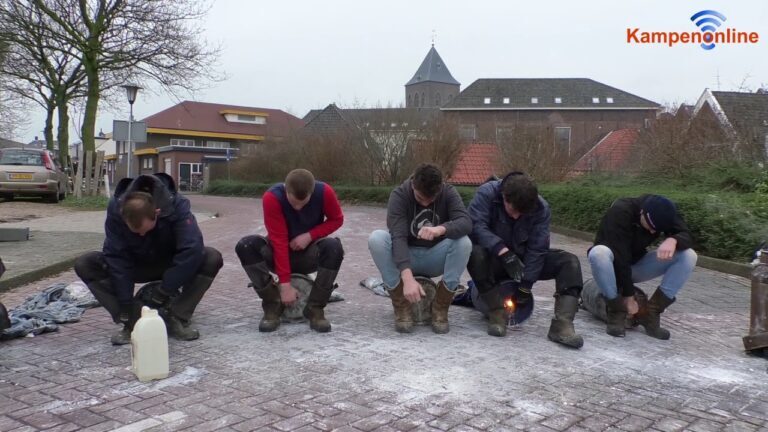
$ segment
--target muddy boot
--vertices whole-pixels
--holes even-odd
[[[309,320],[311,329],[321,333],[327,332],[331,332],[331,325],[324,315],[324,309],[332,292],[334,282],[339,271],[319,268],[311,291],[308,297],[306,306],[303,311],[303,315]]]
[[[271,332],[276,330],[280,324],[280,320],[283,310],[283,305],[280,296],[279,288],[270,274],[266,265],[263,261],[253,264],[242,266],[252,283],[255,291],[262,300],[262,307],[264,314],[259,324],[259,332]]]
[[[10,319],[7,311],[5,307],[1,302],[0,304],[0,332],[8,328],[10,328]]]
[[[400,333],[411,333],[414,326],[411,304],[404,296],[403,291],[404,285],[402,279],[395,288],[389,291],[389,296],[393,306],[395,318],[395,330]]]
[[[454,296],[453,292],[448,290],[444,282],[445,281],[440,281],[437,287],[431,310],[431,326],[434,333],[441,334],[449,333],[448,310]]]
[[[661,289],[657,289],[651,298],[646,307],[637,314],[637,322],[644,327],[647,334],[652,337],[663,340],[668,340],[670,337],[670,332],[660,326],[660,316],[665,310],[669,306],[674,303],[675,299],[671,299],[665,296]]]
[[[122,329],[116,332],[111,336],[110,340],[113,345],[123,345],[131,343],[131,330],[128,325],[124,325]]]
[[[189,341],[198,339],[200,335],[198,330],[193,328],[186,322],[171,314],[167,316],[166,321],[168,335],[175,339],[183,341]]]
[[[578,349],[583,346],[583,341],[582,337],[576,334],[573,324],[573,320],[577,312],[579,305],[578,298],[570,295],[560,294],[555,297],[555,301],[554,312],[555,316],[552,320],[548,335],[548,339],[554,342]]]
[[[615,298],[610,300],[606,299],[606,307],[607,325],[606,330],[607,334],[616,337],[625,337],[625,328],[627,315],[627,311],[622,296],[619,295]]]
[[[488,307],[488,324],[487,333],[492,336],[502,337],[506,335],[507,327],[507,316],[498,288],[494,288],[489,291],[480,294],[480,298],[485,302]]]

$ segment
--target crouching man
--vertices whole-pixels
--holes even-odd
[[[221,254],[216,249],[204,246],[202,235],[187,198],[177,193],[172,179],[164,173],[153,175],[142,175],[135,179],[122,179],[108,205],[105,227],[106,235],[102,252],[92,252],[79,257],[75,264],[75,271],[100,303],[123,328],[111,338],[112,343],[118,345],[130,343],[130,334],[140,311],[141,301],[134,297],[134,283],[162,281],[152,292],[148,306],[159,310],[166,322],[169,335],[180,340],[195,340],[200,333],[189,324],[195,309],[212,283],[223,263]]]
[[[550,249],[550,209],[548,204],[538,193],[537,187],[530,177],[520,172],[512,172],[502,180],[487,182],[479,187],[469,207],[469,213],[473,223],[472,239],[474,246],[467,268],[476,287],[471,293],[474,306],[488,316],[488,334],[494,336],[505,336],[507,319],[503,301],[512,294],[500,292],[499,282],[506,279],[517,283],[517,294],[514,300],[518,308],[524,308],[532,299],[531,288],[536,281],[555,279],[556,285],[554,314],[548,334],[549,340],[579,349],[583,344],[582,337],[576,334],[573,325],[573,320],[578,309],[579,298],[583,283],[579,259],[573,254],[559,249]]]
[[[262,302],[263,316],[259,325],[259,332],[270,332],[278,329],[284,306],[293,305],[298,299],[298,293],[290,282],[292,272],[307,274],[318,272],[302,315],[309,319],[310,328],[318,332],[331,332],[331,323],[325,318],[324,311],[334,287],[334,283],[343,260],[344,253],[340,239],[327,237],[343,225],[343,214],[337,197],[330,185],[316,180],[310,170],[296,169],[288,173],[285,182],[272,186],[264,195],[262,200],[264,220],[267,236],[253,235],[242,238],[236,246],[236,252],[246,273]],[[279,285],[275,283],[270,271],[277,273]]]
[[[411,304],[420,301],[426,294],[414,276],[441,277],[431,308],[431,325],[434,332],[440,334],[449,332],[448,311],[471,251],[471,242],[468,237],[472,227],[470,218],[459,194],[451,185],[444,184],[441,171],[434,165],[422,164],[416,168],[412,176],[391,192],[387,208],[387,230],[377,230],[370,235],[368,245],[374,262],[381,273],[384,284],[389,291],[395,315],[395,330],[402,333],[411,332],[414,324],[411,312]]]
[[[614,337],[624,337],[627,313],[633,314],[649,336],[665,340],[670,338],[670,332],[660,326],[660,315],[674,302],[678,292],[688,279],[696,264],[697,255],[692,248],[693,240],[687,226],[672,201],[665,197],[657,195],[645,195],[635,198],[624,198],[616,200],[608,210],[601,221],[594,245],[587,251],[594,279],[606,300],[607,325],[606,332]],[[662,276],[662,281],[645,308],[639,310],[634,298],[635,291],[633,283],[646,281]],[[647,251],[648,247],[663,234],[665,238],[655,251]]]

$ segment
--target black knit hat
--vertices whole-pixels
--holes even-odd
[[[655,232],[669,232],[673,226],[676,214],[676,207],[672,201],[665,197],[657,195],[651,195],[645,199],[642,208],[646,222]]]

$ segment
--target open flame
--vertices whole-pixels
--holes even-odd
[[[514,312],[515,308],[515,306],[514,302],[511,298],[507,298],[504,302],[505,309],[509,312]]]

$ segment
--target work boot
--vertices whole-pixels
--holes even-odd
[[[258,290],[254,289],[262,300],[262,307],[264,314],[259,324],[259,332],[271,332],[277,330],[280,324],[280,319],[284,309],[280,296],[279,287],[272,280],[265,288]]]
[[[122,329],[116,332],[111,336],[110,340],[113,345],[123,345],[131,343],[131,330],[128,325],[124,325]]]
[[[548,339],[554,342],[578,349],[583,346],[583,338],[576,334],[573,324],[573,320],[577,312],[579,305],[578,298],[570,295],[560,294],[555,297],[555,301],[554,312],[555,316],[551,321],[551,325],[548,334]]]
[[[200,335],[199,331],[172,314],[169,314],[166,320],[167,329],[168,335],[178,340],[187,341],[198,339]]]
[[[10,328],[10,319],[7,311],[5,307],[1,302],[0,304],[0,332],[8,328]]]
[[[314,283],[307,300],[307,303],[303,311],[303,315],[309,320],[311,329],[321,333],[331,332],[331,325],[324,315],[324,309],[332,292],[334,282],[339,270],[334,270],[319,268]]]
[[[661,289],[657,289],[654,293],[647,305],[648,306],[637,313],[637,321],[644,327],[647,334],[652,337],[663,340],[668,340],[670,337],[670,332],[660,326],[660,315],[676,300],[673,298],[671,299],[665,296]]]
[[[412,332],[414,325],[411,304],[404,296],[403,291],[404,285],[401,279],[397,286],[388,292],[393,306],[395,317],[395,330],[400,333],[408,333]]]
[[[613,299],[606,299],[606,307],[607,325],[606,330],[607,334],[616,337],[625,337],[625,330],[627,311],[622,296],[619,295]]]
[[[262,261],[257,263],[243,266],[245,271],[252,283],[254,290],[262,300],[262,307],[264,314],[259,324],[259,332],[273,332],[280,326],[280,320],[284,307],[281,300],[279,288],[270,274],[268,268],[265,263]]]
[[[487,333],[492,336],[502,337],[506,335],[507,327],[507,315],[498,288],[494,288],[489,291],[480,293],[480,298],[485,302],[488,307],[488,324]]]
[[[444,282],[445,281],[440,281],[437,287],[434,299],[431,308],[431,324],[433,332],[439,334],[444,334],[449,332],[448,314],[448,310],[454,296],[453,292],[448,290]]]

